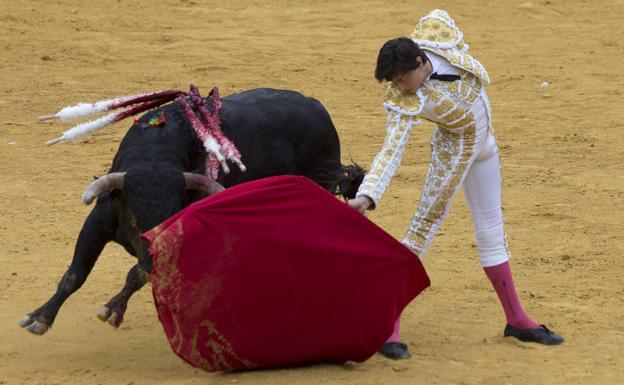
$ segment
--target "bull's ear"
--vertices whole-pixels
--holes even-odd
[[[125,172],[114,172],[101,177],[92,182],[89,186],[85,191],[82,197],[82,200],[84,204],[88,205],[92,203],[94,199],[99,198],[103,194],[111,191],[115,189],[122,189],[124,184]]]
[[[186,189],[198,190],[203,192],[208,195],[211,195],[219,192],[225,190],[223,186],[211,178],[205,175],[188,172],[183,172],[186,182]]]

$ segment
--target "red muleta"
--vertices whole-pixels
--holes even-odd
[[[418,257],[372,222],[306,178],[294,176],[277,176],[238,185],[193,204],[145,234],[153,260],[152,281],[153,293],[158,314],[173,351],[190,364],[208,371],[240,370],[319,363],[361,362],[372,356],[391,334],[394,321],[409,302],[429,285],[429,279]]]

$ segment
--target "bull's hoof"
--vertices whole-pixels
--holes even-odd
[[[19,326],[25,329],[31,333],[37,335],[42,335],[46,333],[49,329],[49,325],[43,322],[36,320],[32,315],[28,315],[19,321]]]
[[[111,314],[111,309],[104,305],[103,304],[96,314],[98,318],[99,319],[106,322]]]
[[[105,322],[118,329],[123,321],[123,315],[117,312],[112,310],[104,304],[96,314],[98,319]]]
[[[34,322],[34,318],[33,318],[29,315],[27,315],[18,322],[19,326],[23,328],[29,325]]]

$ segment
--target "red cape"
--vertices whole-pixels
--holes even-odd
[[[365,217],[304,177],[279,176],[241,184],[193,204],[145,234],[153,260],[152,281],[153,293],[159,317],[174,352],[191,364],[209,371],[235,370],[323,362],[364,361],[374,354],[390,335],[394,322],[406,305],[431,283],[417,256]]]

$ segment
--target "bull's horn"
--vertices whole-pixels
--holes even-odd
[[[86,190],[83,195],[82,200],[84,204],[89,205],[96,198],[97,198],[104,193],[111,191],[115,189],[122,189],[124,184],[125,172],[113,172],[99,178],[92,182]]]
[[[219,192],[225,190],[223,186],[211,178],[207,176],[199,174],[188,172],[183,172],[186,182],[186,188],[189,189],[202,191],[208,195],[211,195]]]

